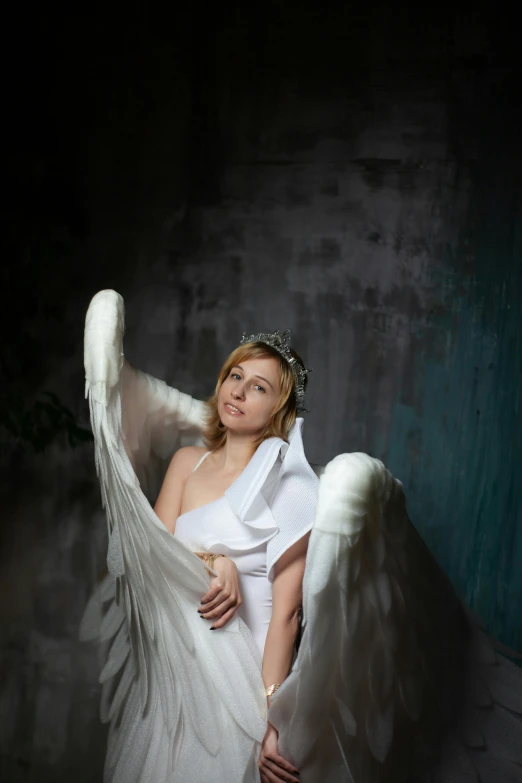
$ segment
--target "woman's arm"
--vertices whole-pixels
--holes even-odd
[[[302,585],[309,537],[308,533],[291,546],[279,559],[275,565],[272,592],[272,613],[264,648],[262,676],[266,688],[275,683],[281,684],[289,673],[293,660],[295,643],[300,623],[302,600]]]
[[[184,487],[186,481],[204,450],[200,447],[193,446],[180,448],[172,457],[159,494],[154,507],[155,513],[172,535],[174,535],[176,521],[180,513]]]
[[[309,532],[293,545],[280,557],[275,566],[275,574],[272,589],[272,613],[264,649],[262,673],[265,689],[274,684],[281,684],[289,674],[293,660],[295,643],[300,623],[302,599],[302,586],[309,536]],[[292,783],[298,783],[298,770],[279,754],[277,743],[278,736],[276,728],[268,723],[258,763],[262,783],[277,783],[281,781]]]

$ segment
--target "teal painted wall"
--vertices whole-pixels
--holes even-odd
[[[425,333],[418,335],[419,349],[414,368],[415,404],[403,404],[400,398],[395,403],[384,455],[390,467],[408,488],[410,515],[465,601],[480,614],[488,631],[510,645],[522,650],[522,198],[518,142],[514,134],[514,112],[501,103],[502,114],[491,107],[490,132],[471,173],[472,193],[466,224],[462,226],[460,243],[447,249],[447,268],[434,274],[444,308],[434,316]]]

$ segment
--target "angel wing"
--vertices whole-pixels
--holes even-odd
[[[300,648],[291,673],[274,696],[267,717],[279,730],[279,751],[300,767],[302,783],[324,780],[334,783],[522,783],[522,670],[496,654],[475,620],[458,599],[450,583],[408,519],[402,486],[379,461],[364,454],[341,454],[326,466],[320,483],[317,513],[310,540],[303,586],[304,626]]]
[[[131,367],[123,357],[124,305],[120,295],[108,289],[94,296],[86,316],[85,341],[86,393],[89,397],[97,470],[109,529],[108,573],[89,602],[81,625],[81,638],[101,641],[103,658],[101,718],[110,725],[104,780],[108,783],[187,782],[197,768],[201,780],[257,782],[259,778],[255,761],[266,726],[266,708],[258,650],[246,625],[238,616],[210,640],[207,625],[201,623],[196,609],[202,595],[208,590],[209,577],[202,563],[181,541],[171,535],[154,513],[145,493],[152,492],[159,463],[167,460],[176,447],[199,441],[204,404]]]

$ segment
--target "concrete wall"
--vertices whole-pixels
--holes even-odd
[[[412,518],[463,597],[482,615],[488,628],[507,643],[522,646],[519,604],[522,593],[521,503],[517,483],[522,448],[520,423],[521,355],[521,121],[508,31],[488,16],[434,13],[431,17],[373,7],[363,12],[292,11],[276,8],[253,17],[215,8],[202,18],[188,12],[161,17],[126,16],[38,18],[34,23],[33,57],[38,66],[13,89],[12,141],[7,155],[12,183],[10,288],[12,308],[1,313],[7,342],[3,360],[14,394],[31,402],[38,391],[51,389],[85,425],[81,337],[86,306],[96,290],[112,286],[124,295],[127,308],[126,351],[136,365],[191,393],[208,396],[222,360],[244,332],[290,327],[297,347],[311,368],[305,438],[310,461],[323,463],[342,451],[364,450],[383,459],[406,486]],[[104,733],[97,720],[96,655],[76,642],[78,620],[104,560],[105,535],[89,444],[71,450],[63,434],[39,456],[23,440],[7,439],[1,458],[4,471],[1,586],[0,773],[9,781],[100,781]]]

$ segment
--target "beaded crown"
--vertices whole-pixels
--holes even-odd
[[[283,332],[277,330],[272,333],[261,333],[250,335],[243,334],[240,345],[251,342],[261,342],[266,344],[278,351],[290,365],[295,379],[295,385],[296,407],[297,413],[308,412],[308,409],[304,406],[306,377],[312,368],[305,369],[294,357],[291,353],[289,339],[290,333],[289,329]]]

